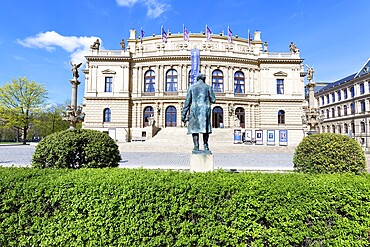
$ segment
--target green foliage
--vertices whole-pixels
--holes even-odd
[[[361,173],[365,171],[366,161],[364,153],[359,145],[355,140],[343,135],[328,133],[322,133],[320,134],[315,134],[305,137],[298,146],[295,152],[293,159],[294,167],[296,171],[310,173],[325,173],[344,172]]]
[[[41,140],[37,146],[32,158],[32,166],[40,168],[92,168],[117,167],[121,157],[117,146],[113,139],[106,134],[99,131],[86,129],[80,129],[78,130],[68,130],[55,133],[48,136]]]
[[[369,246],[370,216],[370,175],[334,174],[310,175],[301,173],[283,174],[241,173],[235,174],[222,172],[208,173],[194,173],[163,171],[116,169],[54,169],[0,168],[0,243],[4,246],[173,246]]]
[[[23,141],[26,145],[27,135],[27,131],[29,127],[30,123],[32,123],[40,111],[42,107],[47,94],[47,92],[43,85],[37,83],[33,81],[29,81],[24,77],[22,78],[12,79],[11,83],[4,84],[0,89],[0,119],[5,122],[5,125],[9,127],[15,127],[23,130]]]
[[[44,137],[48,135],[59,131],[66,130],[69,128],[69,124],[67,121],[63,121],[62,118],[62,114],[65,110],[65,106],[61,104],[56,104],[58,105],[52,105],[46,108],[36,117],[34,122],[32,126],[29,130],[29,134],[31,140],[33,136],[34,137]]]

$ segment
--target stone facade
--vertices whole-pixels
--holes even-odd
[[[319,90],[315,93],[316,105],[318,106],[320,114],[320,123],[318,127],[318,131],[321,132],[337,133],[347,135],[353,138],[367,151],[370,146],[370,78],[370,58],[361,69],[356,73],[329,84]]]
[[[298,52],[267,52],[267,44],[260,39],[260,32],[255,32],[252,40],[234,37],[231,44],[227,36],[213,35],[211,41],[206,39],[205,34],[190,34],[189,41],[184,41],[183,34],[170,34],[165,44],[159,35],[138,39],[135,30],[130,30],[130,36],[124,50],[92,50],[86,58],[84,105],[85,119],[82,127],[108,132],[112,137],[121,142],[151,138],[146,131],[150,124],[160,128],[173,127],[182,127],[181,112],[189,84],[190,62],[190,50],[195,48],[200,51],[200,72],[206,75],[206,83],[214,87],[217,103],[212,105],[212,128],[234,128],[235,118],[239,118],[241,127],[246,129],[261,130],[289,130],[289,145],[298,145],[304,134],[302,121],[304,94],[304,69]],[[155,123],[149,123],[149,116],[153,117]]]

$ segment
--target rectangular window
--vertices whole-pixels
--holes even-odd
[[[344,99],[347,99],[348,97],[348,93],[347,89],[344,89]]]
[[[350,88],[351,98],[355,97],[355,88],[353,86]]]
[[[328,105],[330,103],[329,96],[330,95],[326,95],[326,100]]]
[[[365,101],[361,101],[361,111],[363,114],[366,110],[366,108]]]
[[[113,77],[105,77],[105,92],[112,92]]]
[[[361,95],[365,93],[365,88],[364,83],[361,83],[360,86],[360,93]]]
[[[338,91],[337,94],[337,98],[339,102],[341,99],[341,91]]]
[[[336,102],[335,101],[335,93],[333,93],[331,94],[332,98],[332,103]]]
[[[284,79],[277,79],[277,94],[284,94]]]
[[[324,97],[325,96],[321,96],[321,104],[324,105],[325,104]]]

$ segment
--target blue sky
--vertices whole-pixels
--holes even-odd
[[[252,34],[255,30],[261,31],[261,39],[269,43],[269,52],[289,52],[289,42],[293,41],[301,51],[301,57],[305,59],[304,63],[315,68],[314,81],[335,81],[358,71],[370,56],[369,42],[370,38],[370,20],[369,15],[370,1],[339,0],[335,1],[323,0],[288,0],[274,1],[238,0],[223,1],[215,0],[189,1],[161,0],[62,0],[1,0],[0,17],[1,24],[0,33],[0,85],[8,82],[13,78],[26,76],[30,80],[44,84],[49,93],[49,101],[53,103],[63,103],[71,97],[71,87],[69,81],[72,76],[69,61],[77,62],[82,58],[90,44],[97,38],[102,39],[102,49],[120,49],[121,38],[128,39],[129,29],[135,28],[138,32],[142,26],[146,37],[154,33],[159,34],[161,25],[173,33],[182,32],[183,23],[192,33],[198,33],[205,29],[206,23],[214,33],[227,32],[227,26],[231,28],[233,35],[237,34],[241,37],[247,37],[249,28]],[[79,86],[79,102],[82,102],[84,82]],[[79,80],[84,81],[83,72]]]

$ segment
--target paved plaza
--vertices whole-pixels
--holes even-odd
[[[268,149],[260,147],[258,151],[255,147],[244,147],[240,146],[234,146],[240,149],[226,151],[228,149],[224,147],[215,147],[214,156],[215,168],[219,168],[227,170],[245,170],[268,171],[288,171],[293,169],[293,162],[292,164],[293,153],[289,151],[283,152],[278,152],[274,149],[269,153],[262,153]],[[191,148],[183,150],[178,150],[174,148],[162,147],[153,148],[144,143],[139,142],[137,143],[127,143],[120,146],[122,160],[121,161],[119,167],[124,168],[133,168],[160,169],[167,169],[186,170],[190,169],[190,156]],[[30,165],[32,155],[35,150],[35,145],[0,145],[0,166],[10,166],[25,167]],[[244,153],[240,148],[246,148]],[[221,149],[220,152],[215,150]]]
[[[293,162],[294,148],[275,146],[277,147],[260,146],[240,144],[215,145],[212,150],[214,155],[215,168],[227,170],[246,171],[293,171]],[[121,168],[169,169],[180,170],[190,170],[190,158],[191,146],[187,146],[179,148],[172,148],[164,146],[150,145],[150,142],[139,142],[137,143],[126,143],[120,145],[121,155],[122,159],[119,166]],[[0,166],[11,167],[9,166],[26,167],[30,165],[32,156],[35,150],[35,145],[0,145]],[[370,155],[366,155],[368,164],[370,160]],[[370,171],[369,166],[367,167],[368,172]]]

